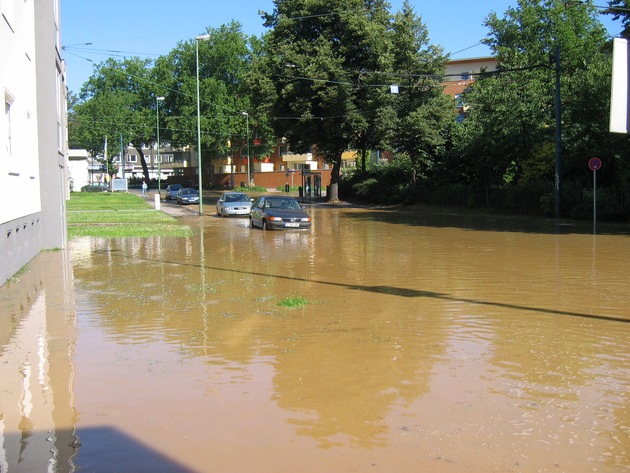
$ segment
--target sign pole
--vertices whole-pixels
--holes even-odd
[[[597,205],[596,192],[597,194],[596,185],[596,175],[597,171],[601,168],[602,164],[601,160],[598,158],[591,158],[588,163],[589,168],[593,171],[593,229],[594,233],[596,232],[597,210],[596,203]]]
[[[597,170],[593,170],[593,224],[594,232],[596,227],[597,214],[597,210],[596,203],[597,203],[596,178]]]

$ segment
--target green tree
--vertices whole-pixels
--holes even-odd
[[[391,30],[394,59],[393,69],[398,76],[399,93],[395,99],[396,119],[392,142],[394,149],[409,156],[413,169],[413,179],[415,183],[417,172],[426,177],[426,172],[433,168],[435,162],[443,152],[446,141],[448,125],[455,117],[455,108],[452,99],[444,93],[439,81],[445,72],[445,66],[448,59],[443,53],[442,48],[430,44],[428,31],[421,19],[414,12],[408,1],[405,1],[401,11],[394,16]]]
[[[488,16],[486,23],[491,32],[485,42],[490,46],[499,64],[499,73],[482,75],[465,97],[471,109],[457,136],[462,140],[455,144],[457,159],[475,163],[474,179],[489,184],[503,184],[508,176],[516,183],[521,179],[553,179],[554,166],[555,118],[554,96],[556,66],[561,70],[561,90],[564,176],[576,179],[582,174],[584,156],[607,156],[611,155],[610,138],[607,132],[610,77],[610,50],[607,44],[607,33],[597,17],[595,9],[589,4],[556,0],[519,0],[516,7],[508,9],[502,19],[493,13]],[[560,48],[561,63],[556,65],[554,58],[556,47]]]
[[[277,135],[287,139],[294,151],[307,151],[313,144],[316,152],[333,165],[331,176],[331,200],[337,200],[342,153],[349,148],[361,151],[363,167],[370,149],[396,149],[408,153],[419,169],[443,144],[442,129],[452,107],[437,85],[436,77],[443,73],[446,60],[440,49],[429,46],[427,29],[406,1],[400,13],[393,18],[388,1],[380,0],[276,0],[274,13],[264,13],[265,25],[270,29],[264,39],[264,54],[255,60],[249,80],[261,102],[260,110],[273,118],[272,124]],[[401,94],[390,94],[390,85],[400,84]]]
[[[69,137],[71,146],[88,148],[94,155],[102,154],[105,138],[109,139],[110,149],[115,148],[111,143],[118,143],[121,136],[124,143],[133,143],[139,154],[145,177],[149,181],[149,171],[141,148],[156,142],[156,98],[162,96],[166,98],[160,106],[161,139],[176,146],[197,146],[197,62],[196,39],[178,44],[169,54],[158,58],[155,62],[133,58],[121,60],[109,59],[95,67],[93,74],[83,86],[77,101],[70,110]],[[251,102],[243,87],[243,78],[248,70],[254,48],[259,48],[256,38],[246,38],[237,22],[214,29],[208,29],[208,41],[199,41],[200,117],[202,149],[206,149],[210,157],[226,154],[229,141],[245,143],[246,123],[241,111],[247,110]]]
[[[122,60],[109,59],[95,66],[93,74],[82,87],[79,96],[79,100],[72,108],[69,121],[69,146],[86,148],[94,155],[103,154],[106,137],[109,143],[131,143],[135,146],[141,161],[145,179],[149,182],[149,170],[141,146],[152,142],[155,138],[155,86],[151,76],[151,61],[138,58],[130,58]],[[111,169],[111,161],[107,164]]]
[[[158,58],[155,69],[156,82],[160,84],[158,90],[165,98],[163,115],[166,124],[164,134],[166,140],[181,144],[193,144],[197,148],[197,46],[198,50],[201,142],[202,149],[208,150],[204,154],[211,158],[225,155],[228,151],[228,143],[236,144],[245,142],[246,132],[246,121],[241,112],[249,110],[251,101],[244,88],[244,77],[250,66],[253,51],[257,44],[256,38],[247,36],[242,32],[240,23],[232,22],[219,28],[207,30],[208,40],[198,40],[194,39],[180,43],[168,55]]]
[[[620,20],[623,26],[623,30],[621,36],[625,38],[630,38],[630,2],[627,0],[609,0],[608,2],[609,8],[605,12],[606,14],[613,15],[615,20]]]
[[[386,2],[378,0],[287,0],[275,2],[275,11],[270,14],[264,14],[265,24],[270,30],[265,37],[265,54],[259,58],[252,71],[250,82],[256,84],[263,103],[267,105],[267,113],[273,117],[273,126],[277,135],[287,139],[292,148],[297,151],[307,151],[314,143],[317,152],[333,165],[331,183],[331,200],[337,200],[342,153],[351,147],[361,146],[358,142],[372,130],[387,128],[374,125],[377,120],[387,119],[387,114],[380,114],[383,92],[372,86],[373,77],[366,75],[364,71],[391,71],[392,56],[388,36],[388,11]]]

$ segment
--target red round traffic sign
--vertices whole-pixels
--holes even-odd
[[[593,171],[596,171],[600,169],[602,165],[602,163],[600,159],[598,158],[591,158],[588,163],[589,168]]]

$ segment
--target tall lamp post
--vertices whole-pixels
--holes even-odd
[[[158,192],[159,200],[161,200],[161,168],[160,145],[160,137],[159,114],[159,103],[166,99],[162,96],[157,96],[156,99],[156,118],[157,140],[157,150],[158,172]]]
[[[251,182],[250,161],[250,146],[249,141],[250,143],[249,136],[249,114],[246,112],[242,112],[240,113],[246,117],[247,137],[247,175],[248,179],[247,186],[251,186]]]
[[[206,34],[195,37],[196,49],[196,87],[197,109],[197,124],[198,146],[198,176],[199,198],[199,216],[201,216],[203,206],[202,202],[203,198],[202,177],[202,165],[201,142],[200,119],[200,104],[199,81],[199,41],[206,41],[210,39],[210,35]]]

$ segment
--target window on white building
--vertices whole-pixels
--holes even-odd
[[[6,157],[9,158],[12,156],[12,134],[11,111],[12,105],[14,100],[12,96],[5,91],[5,128],[4,133],[5,147]]]
[[[62,124],[64,107],[61,94],[62,94],[63,79],[61,72],[57,67],[56,74],[56,108],[57,130],[57,141],[58,151],[63,152],[64,132]]]
[[[127,157],[127,162],[132,163],[136,163],[137,161],[137,156],[132,154],[128,154]]]

